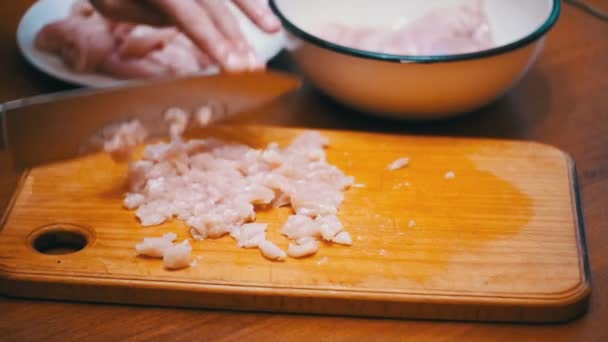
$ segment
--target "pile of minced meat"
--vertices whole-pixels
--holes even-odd
[[[183,141],[182,135],[187,126],[194,122],[204,125],[209,121],[209,111],[202,109],[192,115],[179,108],[171,108],[165,112],[165,118],[170,126],[171,140],[145,146],[141,160],[130,159],[134,148],[143,142],[147,133],[137,120],[118,125],[105,141],[104,149],[119,160],[129,159],[129,191],[124,198],[124,206],[133,211],[143,226],[155,226],[176,218],[184,222],[191,228],[190,233],[195,240],[212,239],[230,235],[240,248],[258,248],[263,256],[274,261],[284,260],[288,257],[299,258],[314,255],[319,249],[321,240],[350,246],[353,240],[336,215],[344,199],[344,192],[353,184],[354,178],[346,176],[341,170],[327,162],[325,150],[328,140],[315,131],[306,132],[296,137],[289,146],[281,147],[276,143],[271,143],[263,149],[255,149],[246,145],[211,138],[207,139]],[[135,246],[139,255],[162,258],[165,266],[171,270],[190,266],[192,248],[188,239],[176,244],[177,234],[170,233],[160,237],[148,237]],[[291,206],[294,214],[288,217],[280,232],[291,241],[286,251],[281,249],[266,237],[267,224],[256,221],[256,208]]]

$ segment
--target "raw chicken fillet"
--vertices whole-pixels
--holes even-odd
[[[35,39],[35,45],[39,50],[50,53],[58,57],[73,71],[83,73],[97,72],[124,79],[137,79],[181,75],[205,71],[214,65],[210,57],[201,50],[183,33],[176,27],[157,27],[110,20],[99,13],[85,0],[75,1],[71,12],[67,17],[46,25],[39,31]],[[233,69],[257,70],[264,68],[264,64],[257,60],[256,56],[250,53],[243,57],[233,56]]]
[[[408,23],[402,24],[397,23],[393,29],[384,29],[368,27],[349,26],[338,23],[331,23],[319,27],[317,35],[326,40],[352,48],[383,53],[414,56],[419,55],[446,55],[470,53],[492,48],[494,44],[489,21],[484,6],[484,0],[466,0],[458,6],[434,8],[422,16]]]

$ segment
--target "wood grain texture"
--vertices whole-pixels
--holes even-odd
[[[32,169],[27,175],[0,235],[0,287],[6,294],[49,298],[228,309],[414,318],[540,322],[569,320],[584,312],[590,291],[574,198],[573,165],[563,152],[540,144],[483,140],[420,138],[345,132],[323,131],[331,142],[327,158],[366,187],[350,189],[338,215],[354,239],[353,247],[325,246],[314,257],[277,263],[263,259],[257,250],[238,249],[231,238],[194,242],[194,255],[202,258],[195,267],[179,271],[164,270],[160,261],[135,256],[134,246],[145,237],[177,232],[180,240],[189,237],[188,228],[177,220],[152,228],[141,228],[132,212],[122,208],[126,170],[125,164],[114,164],[107,155],[100,154]],[[61,230],[67,224],[79,226],[90,240],[89,245],[77,253],[62,255],[44,255],[31,247],[38,231],[54,224]],[[263,147],[272,141],[287,145],[301,130],[242,126],[227,126],[207,132],[213,136]],[[286,250],[288,241],[278,233],[290,210],[284,208],[260,212],[256,221],[269,223],[269,238]],[[403,155],[412,159],[407,168],[391,172],[386,166]],[[453,172],[456,178],[446,179],[447,172]]]
[[[590,259],[593,292],[588,313],[580,319],[567,324],[551,325],[457,323],[430,321],[377,319],[254,313],[239,313],[228,311],[188,310],[168,308],[77,304],[66,302],[13,299],[0,296],[0,334],[5,341],[100,340],[165,340],[170,339],[220,341],[272,341],[276,340],[329,341],[393,340],[472,341],[604,341],[608,340],[605,318],[608,314],[608,251],[605,247],[608,239],[606,202],[608,198],[608,119],[606,104],[608,61],[608,25],[564,3],[563,14],[547,42],[546,49],[528,75],[502,99],[484,109],[458,119],[428,123],[402,123],[368,118],[330,101],[308,86],[296,95],[267,108],[263,113],[266,122],[305,127],[320,127],[415,134],[524,139],[549,143],[570,153],[577,164]],[[0,101],[70,88],[67,84],[53,80],[29,66],[19,55],[14,38],[18,20],[33,0],[0,1],[0,11],[3,19],[0,23]],[[284,53],[270,63],[272,68],[298,72],[289,57]],[[594,5],[605,8],[605,0],[585,0]]]

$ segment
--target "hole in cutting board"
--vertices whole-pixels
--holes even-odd
[[[33,233],[30,238],[30,243],[33,248],[40,253],[51,255],[59,255],[75,253],[85,248],[92,240],[92,235],[88,229],[77,225],[69,224],[55,224],[46,226],[40,228]]]

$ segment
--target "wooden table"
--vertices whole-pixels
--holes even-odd
[[[235,340],[244,339],[267,340],[385,340],[392,339],[447,340],[475,339],[484,340],[540,339],[555,340],[608,341],[608,251],[603,244],[608,243],[607,208],[608,194],[608,24],[565,4],[562,18],[550,36],[547,46],[539,62],[519,85],[505,97],[488,107],[464,117],[447,121],[415,124],[384,121],[357,114],[329,100],[307,85],[302,90],[271,107],[265,121],[297,126],[343,128],[417,134],[490,137],[533,140],[554,145],[570,153],[577,163],[592,272],[592,295],[590,311],[581,319],[563,325],[542,325],[483,324],[284,315],[69,303],[12,299],[0,297],[0,340],[55,340],[74,339],[113,340],[132,339]],[[32,68],[20,57],[14,38],[18,20],[33,0],[0,1],[0,47],[0,101],[71,88],[67,84],[51,79]],[[288,55],[282,54],[270,63],[273,68],[298,72]],[[606,1],[596,0],[589,2],[606,7]]]

